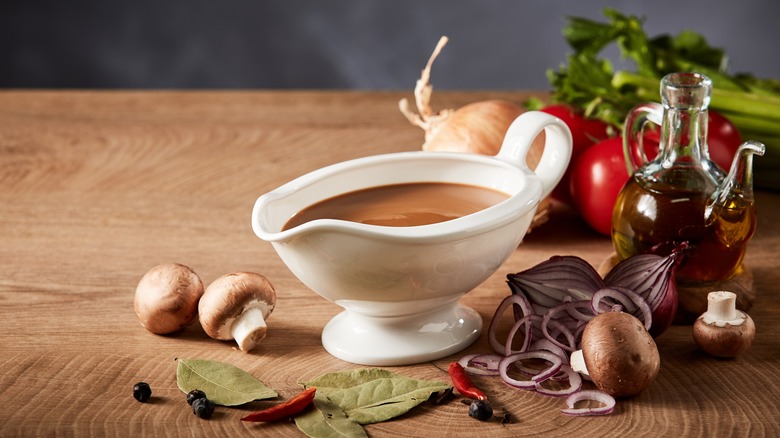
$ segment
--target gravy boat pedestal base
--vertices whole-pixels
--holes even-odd
[[[439,359],[456,353],[466,348],[478,339],[482,330],[482,321],[480,315],[474,310],[455,301],[440,307],[420,313],[401,316],[374,316],[348,309],[337,315],[324,327],[322,335],[322,344],[329,353],[338,358],[352,363],[375,366],[392,366],[413,364]]]

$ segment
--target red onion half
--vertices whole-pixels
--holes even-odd
[[[605,283],[594,268],[587,261],[575,256],[554,256],[529,269],[515,274],[507,274],[507,281],[513,293],[523,295],[536,307],[538,306],[545,309],[557,306],[567,298],[573,301],[590,299],[594,292],[605,287]]]
[[[688,244],[684,242],[675,246],[667,257],[654,254],[643,254],[630,257],[618,263],[605,277],[604,281],[609,286],[623,287],[632,290],[644,298],[647,302],[652,312],[653,323],[648,331],[654,337],[660,336],[670,326],[677,312],[678,300],[678,293],[674,273],[676,268],[683,260]]]

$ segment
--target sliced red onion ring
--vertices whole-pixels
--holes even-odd
[[[499,369],[498,367],[499,374],[504,382],[512,387],[529,390],[535,390],[536,382],[530,379],[526,380],[518,380],[514,379],[508,375],[508,368],[515,362],[529,357],[530,352],[524,352],[522,353],[517,353],[504,357],[499,364]]]
[[[630,289],[615,286],[602,289],[594,293],[592,300],[592,308],[595,313],[604,313],[600,309],[602,302],[605,298],[610,298],[617,301],[627,309],[637,309],[640,311],[638,315],[634,312],[628,311],[639,318],[643,323],[646,330],[650,330],[652,323],[652,311],[647,301],[638,294]]]
[[[568,355],[563,349],[556,345],[552,343],[549,339],[545,338],[541,338],[533,342],[529,348],[529,350],[533,351],[538,350],[543,350],[548,351],[558,356],[564,361],[568,361]]]
[[[571,330],[562,323],[552,317],[560,310],[561,306],[551,309],[543,316],[542,323],[542,334],[554,344],[566,351],[571,352],[576,350],[575,340]],[[568,345],[561,343],[557,338],[557,334],[563,335],[566,339]],[[557,331],[557,333],[555,333],[550,330],[550,326]]]
[[[466,373],[474,375],[497,375],[497,368],[493,370],[489,370],[486,366],[482,366],[482,362],[474,362],[475,359],[485,355],[482,354],[470,354],[460,358],[458,362],[463,368]]]
[[[535,375],[532,376],[532,380],[538,384],[539,383],[547,380],[559,372],[563,364],[563,360],[557,355],[550,352],[540,350],[533,353],[536,358],[542,359],[551,363],[549,367],[540,371]]]
[[[579,335],[587,323],[595,316],[592,309],[592,300],[581,300],[577,301],[565,300],[565,302],[548,310],[544,317],[550,318],[547,320],[543,320],[542,329],[544,336],[549,339],[558,340],[558,335],[563,335],[569,343],[572,349],[567,349],[560,341],[555,344],[566,351],[573,351],[579,348]],[[569,340],[569,335],[561,330],[550,331],[550,321],[556,321],[566,327],[572,335],[573,340]],[[565,315],[559,316],[564,311]]]
[[[584,331],[588,324],[584,324],[580,326],[573,332],[573,336],[575,340],[576,350],[578,350],[582,348],[582,336]]]
[[[515,305],[523,315],[518,316],[518,312],[515,312],[515,320],[521,319],[523,317],[534,313],[529,302],[524,296],[516,294],[511,294],[502,300],[494,314],[488,329],[488,337],[490,345],[496,353],[503,354],[506,342],[499,342],[496,336],[496,334],[501,318],[506,310],[510,305]]]
[[[577,416],[604,415],[613,413],[616,403],[615,399],[611,396],[603,392],[594,390],[581,390],[572,394],[566,399],[567,409],[562,409],[561,412],[566,415]],[[592,400],[603,404],[603,406],[595,408],[575,408],[576,403],[586,400]]]
[[[504,356],[519,352],[523,352],[528,351],[533,338],[533,334],[534,322],[541,326],[542,317],[538,315],[527,315],[517,321],[509,331],[504,349]],[[512,350],[514,338],[521,327],[525,327],[523,343],[519,350],[517,351]]]
[[[498,367],[498,364],[503,357],[503,356],[496,354],[480,354],[473,358],[471,362],[472,365],[480,366],[486,369],[490,370],[497,371]]]
[[[553,353],[546,351],[539,350],[537,351],[532,351],[517,353],[506,356],[500,361],[498,369],[499,374],[504,382],[511,386],[523,389],[536,389],[537,383],[548,379],[559,371],[563,365],[562,359]],[[531,373],[526,373],[527,367],[522,367],[524,373],[530,374],[535,372],[529,380],[518,380],[513,378],[508,375],[508,371],[509,367],[517,362],[530,359],[540,359],[551,363],[551,365],[539,372],[531,371]]]
[[[565,373],[566,376],[569,383],[568,387],[558,390],[549,389],[542,386],[540,380],[536,385],[536,391],[541,394],[549,396],[560,397],[570,395],[581,389],[582,383],[582,379],[579,373],[573,371],[571,367],[567,365],[562,365],[560,368],[559,373]],[[558,381],[565,380],[556,376],[554,380]]]
[[[538,367],[532,367],[527,365],[522,362],[527,359],[521,359],[516,361],[512,364],[514,368],[526,375],[532,378],[538,374],[539,374],[540,370]],[[544,351],[535,349],[527,352],[528,353],[539,351]],[[561,363],[566,362],[566,359],[561,358]]]
[[[593,313],[597,315],[603,313],[613,311],[625,311],[629,313],[635,313],[638,307],[628,295],[631,291],[626,288],[618,287],[607,287],[594,293],[595,299],[591,297],[591,309]],[[620,307],[620,309],[615,309],[615,307]]]
[[[480,356],[480,354],[470,354],[468,355],[462,356],[458,361],[458,362],[464,369],[469,366],[470,363],[472,359],[478,356]]]
[[[498,375],[498,365],[502,357],[501,355],[487,354],[473,354],[462,357],[459,361],[465,372],[472,375],[491,376]]]
[[[569,316],[575,320],[586,323],[595,317],[595,315],[592,309],[592,300],[580,300],[578,301],[572,301],[566,304],[565,309]],[[580,311],[585,309],[585,312]]]

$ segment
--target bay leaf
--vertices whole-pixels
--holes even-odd
[[[251,401],[276,397],[277,393],[250,374],[232,365],[214,360],[194,359],[178,359],[177,374],[177,385],[183,392],[187,393],[195,389],[203,391],[215,404],[225,406],[235,406],[247,403]]]
[[[369,424],[384,421],[402,415],[429,398],[430,394],[451,387],[445,382],[420,380],[406,377],[384,369],[374,368],[362,368],[353,370],[329,373],[302,384],[307,388],[313,386],[317,388],[317,392],[327,396],[331,401],[345,412],[349,418],[361,424]]]
[[[318,391],[315,395],[314,404],[314,409],[309,410],[305,413],[294,418],[297,427],[308,436],[312,438],[360,438],[368,436],[365,430],[361,425],[349,418],[343,410],[329,400],[328,397],[322,394]]]

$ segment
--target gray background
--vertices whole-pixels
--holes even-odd
[[[432,82],[438,89],[549,89],[545,71],[562,64],[569,49],[560,33],[568,15],[604,20],[602,10],[606,5],[644,18],[648,34],[675,33],[687,28],[702,32],[711,44],[727,50],[731,72],[749,71],[761,77],[780,77],[780,25],[780,2],[773,0],[711,1],[628,0],[622,1],[551,0],[417,1],[326,0],[294,1],[230,0],[42,1],[3,0],[0,7],[0,88],[310,88],[411,89],[440,35],[450,36],[450,42],[434,66]],[[615,49],[606,53],[617,62]]]

